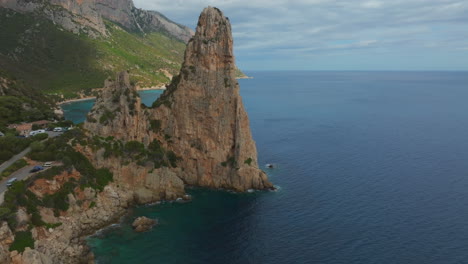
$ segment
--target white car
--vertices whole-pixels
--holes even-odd
[[[47,162],[43,164],[43,167],[51,167],[52,166],[52,162]]]
[[[56,127],[56,129],[55,127],[53,131],[56,132],[63,132],[63,128],[59,127]]]
[[[6,186],[9,187],[13,185],[13,183],[17,181],[17,178],[13,178],[9,180],[8,179]]]
[[[45,133],[46,133],[46,131],[42,129],[40,130],[31,131],[29,134],[30,136],[34,136],[38,134]]]

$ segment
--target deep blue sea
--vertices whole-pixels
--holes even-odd
[[[257,144],[260,164],[273,163],[278,167],[267,170],[272,182],[279,187],[279,191],[238,194],[220,191],[196,189],[189,190],[195,200],[189,203],[164,203],[160,205],[137,207],[120,225],[107,229],[88,240],[99,263],[248,263],[328,263],[359,264],[364,263],[387,264],[468,263],[468,72],[248,72],[256,78],[249,80],[240,80],[242,96],[250,117],[252,131]],[[128,227],[133,218],[142,215],[158,219],[160,224],[149,232],[137,234]],[[76,110],[65,113],[72,117]]]

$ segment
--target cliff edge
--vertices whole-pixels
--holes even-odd
[[[158,175],[164,169],[166,174],[170,172],[186,184],[214,188],[223,188],[244,191],[251,189],[267,189],[273,187],[266,175],[258,166],[256,146],[251,134],[248,116],[245,111],[239,91],[239,85],[235,77],[236,66],[233,51],[233,42],[230,22],[218,8],[208,7],[201,13],[195,35],[188,43],[182,68],[179,75],[175,77],[162,96],[149,108],[142,106],[134,87],[129,83],[127,72],[120,73],[115,81],[109,80],[90,113],[84,127],[91,136],[110,137],[126,142],[141,142],[147,149],[153,149],[156,143],[166,154],[140,163],[149,173]],[[98,166],[111,165],[98,155],[95,159]],[[146,192],[155,190],[144,185]],[[140,188],[134,186],[128,188]]]

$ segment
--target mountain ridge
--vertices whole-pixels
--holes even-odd
[[[37,13],[59,25],[67,30],[76,34],[83,32],[94,38],[99,37],[107,37],[108,33],[104,24],[104,19],[106,19],[119,24],[130,30],[137,31],[142,33],[161,32],[165,32],[177,39],[186,42],[190,39],[194,32],[189,28],[176,23],[157,12],[140,9],[135,7],[132,0],[82,0],[78,1],[70,0],[35,0],[31,1],[23,0],[0,0],[0,7],[2,7],[24,13]]]

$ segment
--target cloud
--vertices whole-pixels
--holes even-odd
[[[310,55],[319,60],[324,60],[339,51],[343,56],[343,61],[354,59],[358,55],[363,56],[370,60],[378,59],[374,54],[385,54],[394,61],[394,57],[416,54],[423,56],[429,56],[436,53],[439,57],[452,56],[457,61],[463,59],[468,62],[466,47],[468,20],[468,1],[460,0],[395,0],[389,1],[375,0],[219,0],[134,0],[136,7],[159,11],[175,21],[194,28],[201,10],[208,5],[219,7],[230,19],[232,23],[238,62],[248,68],[258,67],[260,59],[272,61],[275,57],[283,65],[289,58],[299,58],[291,62],[290,68],[305,69],[316,68],[310,64]],[[445,59],[439,68],[449,68],[450,59]],[[424,65],[412,61],[412,68],[424,68]],[[340,70],[340,63],[336,62],[335,68]],[[461,61],[453,64],[460,65]]]

